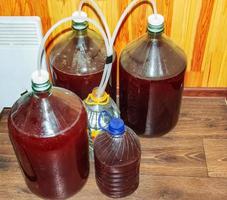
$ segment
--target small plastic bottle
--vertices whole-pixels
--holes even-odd
[[[120,115],[119,110],[117,106],[110,96],[110,95],[105,92],[102,96],[98,97],[97,96],[97,89],[99,88],[94,88],[93,90],[84,101],[88,117],[88,121],[89,139],[89,149],[90,159],[93,160],[93,144],[94,140],[102,131],[101,127],[99,125],[99,116],[102,111],[108,111],[111,116],[114,117],[119,117]],[[108,116],[103,116],[100,121],[101,125],[106,128],[108,125],[110,120]]]
[[[125,126],[123,120],[119,118],[112,118],[107,129],[102,134],[98,135],[94,142],[95,173],[96,178],[96,182],[101,192],[110,197],[115,198],[119,198],[127,196],[134,192],[137,188],[139,184],[139,177],[141,154],[141,149],[139,140],[136,134],[129,127]],[[103,112],[106,113],[106,111]]]

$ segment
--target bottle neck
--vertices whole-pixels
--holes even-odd
[[[147,30],[150,37],[154,39],[157,39],[161,37],[164,31],[164,23],[157,23],[154,19],[157,19],[157,15],[156,17],[154,16],[150,16],[154,18],[153,20],[150,20],[150,22],[148,22],[147,26]]]
[[[150,39],[158,39],[162,37],[163,31],[159,32],[152,32],[148,30],[148,35]]]
[[[49,94],[50,89],[51,91],[52,85],[49,80],[47,82],[40,84],[39,84],[32,82],[32,89],[35,94],[42,94],[47,93]]]
[[[76,33],[79,35],[83,35],[87,34],[88,24],[88,22],[78,23],[77,23],[73,21],[72,22],[72,28],[75,32]]]

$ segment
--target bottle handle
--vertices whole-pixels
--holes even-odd
[[[100,112],[98,119],[98,124],[101,130],[108,132],[109,132],[109,130],[102,126],[101,123],[101,118],[103,114],[104,114],[110,118],[111,120],[113,118],[110,113],[105,110],[104,110]]]

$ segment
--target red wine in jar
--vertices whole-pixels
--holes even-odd
[[[52,87],[49,91],[41,92],[32,92],[24,95],[13,105],[8,121],[9,135],[16,155],[27,185],[34,194],[46,199],[64,199],[70,197],[81,189],[86,182],[89,172],[87,123],[87,117],[85,109],[81,100],[73,93],[65,89]]]
[[[148,32],[136,40],[127,45],[123,50],[120,57],[119,69],[120,73],[120,109],[122,117],[127,125],[131,127],[136,133],[143,136],[154,137],[164,134],[170,131],[177,123],[181,104],[182,93],[184,84],[184,77],[187,61],[184,52],[167,37],[163,34],[164,26],[164,20],[163,16],[154,14],[148,17]]]
[[[120,108],[122,117],[127,125],[131,127],[138,134],[144,136],[158,136],[166,133],[172,129],[177,123],[180,110],[181,101],[183,88],[184,76],[184,71],[177,76],[169,79],[156,81],[138,78],[133,76],[121,67],[120,72],[121,76],[120,77],[121,82],[120,95]]]
[[[93,30],[88,28],[88,24],[86,23],[78,24],[73,22],[72,28],[68,32],[64,33],[59,37],[57,38],[53,47],[51,50],[49,59],[51,67],[53,70],[53,79],[54,85],[68,89],[72,91],[76,94],[82,99],[84,99],[91,93],[94,88],[99,86],[102,76],[104,68],[106,61],[106,48],[103,40],[98,33]],[[116,99],[116,80],[114,73],[113,73],[107,87],[107,91],[113,99]],[[113,72],[115,72],[117,63],[116,55],[114,52],[113,59],[113,67],[112,65]]]

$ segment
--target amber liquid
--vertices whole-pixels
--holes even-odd
[[[137,134],[144,136],[158,136],[166,133],[172,129],[177,123],[180,109],[183,88],[184,78],[184,71],[175,77],[164,80],[155,80],[142,79],[138,77],[135,77],[130,74],[120,65],[120,109],[122,117],[127,125],[133,129]]]
[[[16,118],[12,114],[9,118],[9,128],[10,138],[14,148],[15,152],[26,182],[30,190],[37,195],[46,199],[64,199],[74,194],[82,188],[86,181],[89,171],[88,148],[88,139],[86,127],[87,123],[85,110],[83,109],[81,116],[77,122],[67,129],[59,133],[55,131],[54,136],[43,135],[43,128],[38,125],[48,123],[48,119],[44,119],[45,115],[36,114],[42,105],[42,104],[35,104],[36,99],[34,97],[31,101],[24,99],[26,103],[18,107],[20,113]],[[48,112],[55,112],[55,117],[58,118],[58,124],[61,129],[70,119],[75,117],[70,108],[62,107],[58,100],[49,98],[48,103],[44,103],[53,107]],[[24,127],[20,124],[26,116],[28,120],[28,124],[25,119],[26,126]],[[66,112],[68,118],[63,118],[61,113]],[[50,122],[56,120],[54,118],[49,118]],[[32,132],[38,133],[35,136]],[[17,127],[21,127],[21,129],[15,128]],[[58,129],[58,127],[54,127],[54,129]]]
[[[111,137],[108,133],[104,133],[100,135],[95,139],[94,148],[95,168],[95,172],[96,182],[101,192],[110,197],[115,198],[119,198],[127,196],[134,192],[137,188],[139,184],[139,177],[140,159],[141,153],[139,141],[136,137],[135,133],[132,134],[127,132],[122,136],[115,138]]]

